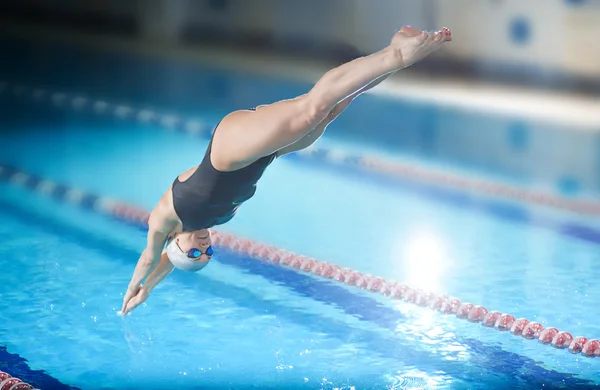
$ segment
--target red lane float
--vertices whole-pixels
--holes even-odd
[[[29,390],[35,388],[31,385],[22,381],[20,378],[13,377],[8,373],[0,371],[0,390]]]
[[[389,161],[375,156],[357,156],[338,149],[328,149],[312,147],[299,152],[298,155],[308,158],[323,158],[328,161],[347,164],[365,170],[396,177],[437,185],[473,191],[493,196],[500,197],[567,210],[586,215],[600,215],[600,202],[592,200],[577,200],[555,195],[512,186],[487,180],[478,179],[397,162]],[[78,95],[72,95],[61,92],[4,83],[0,83],[0,94],[5,90],[11,91],[16,97],[32,99],[37,102],[46,101],[52,103],[58,108],[72,110],[88,109],[99,115],[111,114],[120,119],[134,119],[143,123],[154,123],[170,131],[176,129],[195,136],[202,134],[210,134],[211,127],[197,120],[188,120],[174,115],[162,114],[150,109],[132,107],[120,104],[113,104],[102,100],[85,98]]]
[[[567,348],[571,353],[591,357],[600,356],[600,342],[581,336],[574,337],[569,333],[522,318],[516,319],[513,315],[490,310],[480,305],[463,302],[456,298],[417,289],[395,281],[388,281],[381,277],[363,273],[346,267],[342,267],[271,246],[256,242],[227,233],[211,229],[214,245],[266,263],[289,268],[355,287],[391,298],[400,300],[462,319],[528,339],[537,339],[540,343],[560,349]],[[89,210],[110,216],[124,222],[147,228],[149,213],[145,210],[107,198],[77,190],[33,176],[11,167],[0,165],[0,180],[5,180],[15,185],[30,189],[40,194],[85,208]],[[74,191],[79,196],[71,196]]]

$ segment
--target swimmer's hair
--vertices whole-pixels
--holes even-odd
[[[197,261],[189,258],[180,250],[175,241],[171,236],[167,242],[166,249],[166,253],[169,260],[175,268],[188,272],[197,272],[203,269],[208,263],[208,261]]]

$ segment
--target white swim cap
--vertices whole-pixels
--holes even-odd
[[[181,270],[191,272],[196,272],[204,268],[208,263],[208,261],[200,261],[188,258],[186,254],[180,249],[175,241],[172,237],[168,242],[166,248],[166,253],[169,259],[173,266]]]

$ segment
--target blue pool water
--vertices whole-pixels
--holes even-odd
[[[0,185],[0,265],[0,369],[14,372],[43,388],[299,388],[347,389],[418,388],[598,388],[598,359],[589,359],[428,311],[223,251],[201,275],[174,272],[153,293],[145,305],[126,318],[117,316],[123,294],[145,240],[144,232],[4,183]],[[600,296],[600,230],[594,220],[544,209],[400,181],[388,180],[291,157],[275,162],[261,182],[256,196],[222,230],[372,274],[442,293],[593,338],[600,337],[594,307]],[[5,94],[0,95],[1,161],[46,178],[151,209],[176,175],[199,162],[208,141],[134,122],[53,108],[50,104],[18,100]],[[230,109],[246,107],[302,91],[303,85],[175,64],[60,47],[28,47],[34,54],[0,66],[0,75],[31,85],[57,88],[193,116],[212,124]],[[348,150],[362,146],[375,154],[467,171],[475,175],[582,196],[593,196],[597,190],[586,171],[573,168],[585,162],[562,156],[567,169],[536,171],[534,151],[522,152],[520,167],[532,166],[525,174],[517,174],[509,152],[475,171],[481,160],[452,148],[446,134],[474,134],[481,114],[460,113],[368,96],[337,121],[321,144]],[[393,113],[411,114],[403,129],[394,129]],[[573,143],[597,142],[593,134],[573,132]],[[493,142],[482,137],[482,148],[497,146],[500,131],[489,130]],[[383,114],[379,122],[357,121],[375,109]],[[122,67],[117,79],[109,77],[103,63]],[[511,126],[512,142],[522,148],[525,142]],[[489,118],[492,130],[511,119]],[[381,132],[364,142],[367,125]],[[559,129],[550,129],[551,139],[566,139]],[[7,51],[26,50],[4,42]],[[445,135],[436,138],[428,133],[432,129]],[[561,186],[565,177],[577,185]],[[528,137],[541,137],[534,129]]]

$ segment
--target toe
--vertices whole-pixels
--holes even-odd
[[[413,37],[417,36],[423,33],[421,30],[414,28],[410,26],[403,26],[400,31],[406,35],[406,36]]]
[[[451,36],[451,32],[448,28],[444,27],[442,31],[443,37],[445,41],[450,41],[452,37]]]
[[[439,40],[439,36],[437,32],[431,31],[432,32],[428,32],[427,43],[434,43],[438,41]]]
[[[428,33],[426,32],[422,32],[416,37],[418,42],[421,43],[427,42],[431,37],[432,36]]]

